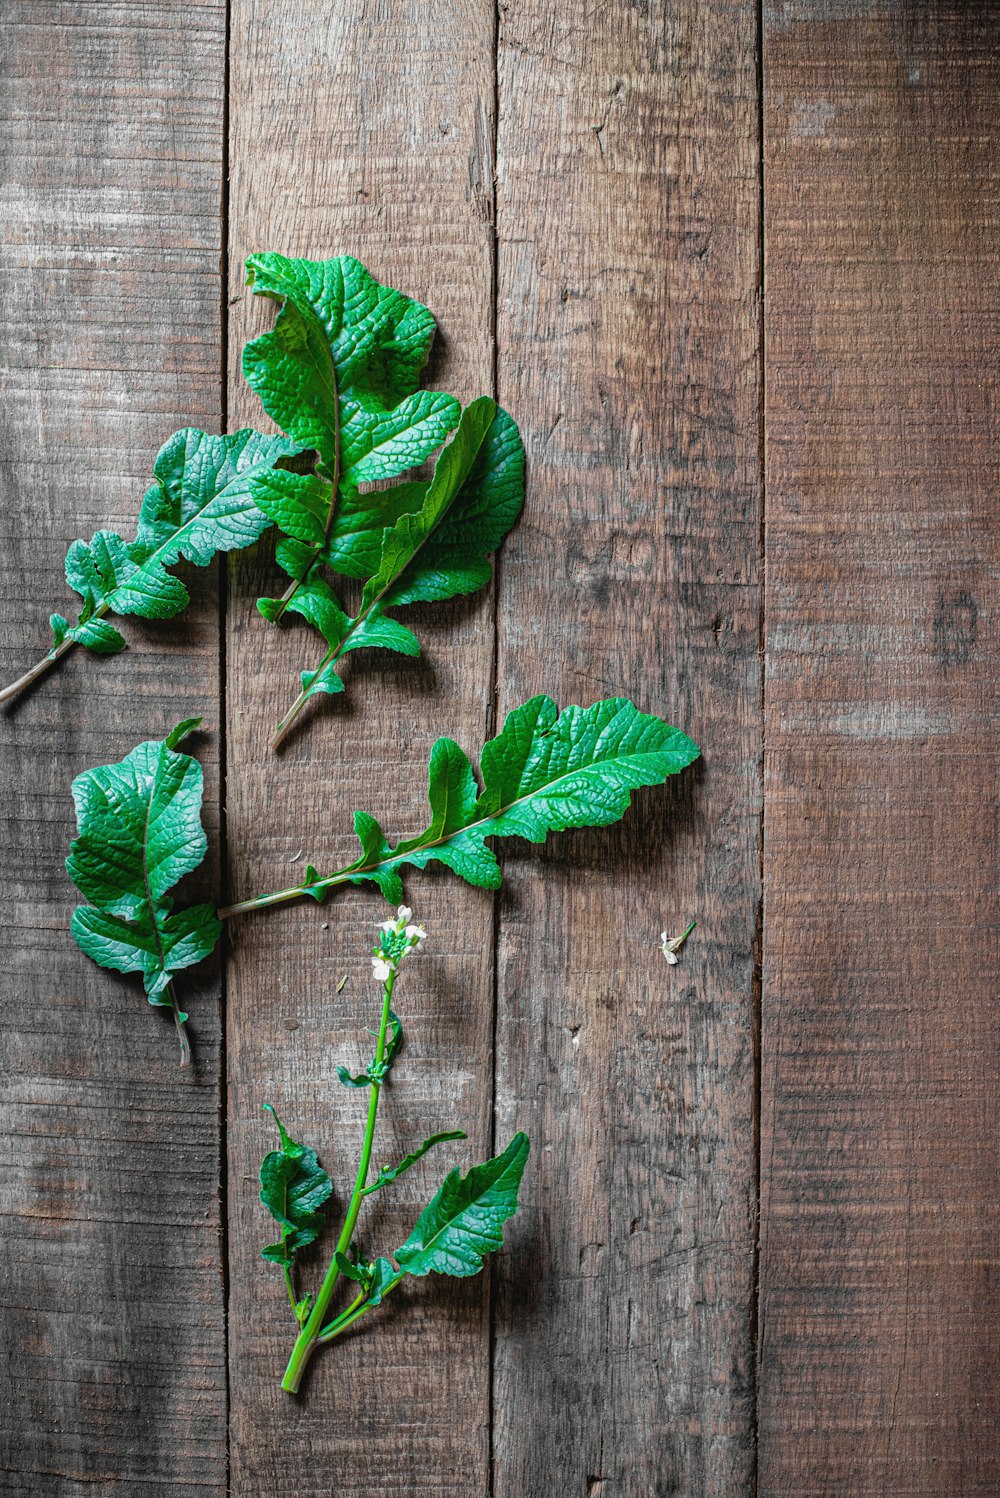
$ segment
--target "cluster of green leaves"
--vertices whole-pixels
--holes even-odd
[[[120,762],[91,769],[78,776],[71,785],[80,835],[73,842],[65,865],[73,882],[89,904],[76,907],[71,924],[72,935],[85,953],[102,966],[124,973],[141,972],[150,1004],[172,1007],[181,1044],[182,1064],[190,1060],[184,1027],[187,1016],[179,1010],[172,985],[174,975],[212,953],[222,929],[212,904],[199,904],[174,913],[170,892],[180,879],[201,864],[208,846],[201,820],[203,776],[199,763],[176,747],[201,721],[184,720],[161,742],[142,742]]]
[[[518,1191],[530,1149],[526,1134],[517,1133],[503,1152],[462,1174],[459,1168],[451,1170],[420,1215],[408,1238],[389,1257],[380,1256],[371,1261],[359,1255],[353,1245],[349,1251],[337,1250],[334,1256],[338,1272],[361,1288],[364,1309],[373,1308],[408,1275],[425,1276],[431,1272],[454,1277],[468,1277],[481,1271],[487,1255],[501,1247],[503,1225],[518,1209]],[[263,1258],[291,1271],[297,1251],[315,1240],[323,1226],[323,1207],[332,1194],[332,1184],[313,1150],[290,1139],[274,1113],[281,1135],[280,1149],[268,1153],[262,1163],[260,1200],[282,1228],[281,1241],[262,1250]],[[439,1143],[467,1137],[461,1130],[433,1134],[394,1167],[382,1169],[376,1181],[359,1191],[365,1196],[399,1177]],[[297,1298],[292,1290],[291,1297],[300,1326],[305,1320],[314,1297]]]
[[[325,644],[320,660],[302,675],[302,691],[279,726],[278,741],[311,695],[345,690],[336,665],[346,653],[371,646],[413,656],[421,652],[416,635],[385,611],[408,604],[438,601],[479,590],[491,577],[489,558],[516,520],[523,504],[524,454],[515,424],[489,397],[476,399],[463,411],[452,395],[417,389],[436,326],[428,309],[375,281],[358,261],[347,257],[320,263],[263,253],[248,259],[248,283],[255,292],[281,303],[274,328],[245,347],[243,373],[273,420],[297,442],[319,454],[315,473],[295,474],[279,468],[257,476],[252,489],[257,504],[284,534],[275,556],[292,582],[282,597],[259,599],[258,609],[272,622],[291,610],[317,628]],[[322,575],[324,568],[363,585],[356,614],[349,614]],[[403,479],[428,460],[450,436],[429,479]]]
[[[243,374],[285,436],[265,436],[249,429],[224,437],[184,428],[160,449],[132,542],[107,529],[71,544],[66,561],[67,582],[83,599],[76,621],[52,614],[53,646],[41,662],[0,694],[4,701],[37,679],[74,644],[108,655],[126,644],[108,615],[171,619],[190,602],[185,584],[169,568],[182,561],[205,567],[216,554],[250,546],[273,522],[282,533],[276,561],[292,581],[281,598],[261,598],[259,610],[272,622],[289,610],[307,620],[324,638],[321,659],[301,676],[301,692],[279,725],[277,744],[310,696],[344,691],[337,664],[349,651],[374,647],[412,656],[421,654],[415,634],[386,611],[412,603],[442,600],[481,589],[492,575],[489,557],[515,522],[523,503],[524,455],[515,424],[489,397],[474,400],[464,411],[453,395],[417,389],[436,328],[429,309],[377,281],[352,256],[317,262],[261,253],[247,260],[248,285],[280,304],[274,328],[245,346]],[[326,569],[362,586],[356,612],[349,614],[322,574]],[[443,446],[430,477],[414,476]]]
[[[323,877],[310,863],[302,885],[245,901],[222,912],[223,917],[304,896],[321,902],[337,885],[374,882],[392,904],[402,899],[400,868],[440,862],[471,884],[490,889],[500,886],[503,875],[486,839],[515,835],[540,844],[551,831],[610,825],[624,815],[636,788],[659,784],[697,759],[700,750],[683,732],[640,710],[626,698],[605,699],[587,708],[569,706],[560,713],[552,698],[539,695],[509,714],[499,735],[485,744],[481,758],[482,788],[467,755],[453,739],[440,738],[432,748],[429,769],[430,822],[422,833],[391,846],[377,820],[366,812],[355,812],[354,825],[363,852],[354,863]]]

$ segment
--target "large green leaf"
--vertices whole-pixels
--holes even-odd
[[[296,442],[247,430],[226,436],[215,436],[190,428],[175,433],[162,448],[154,464],[154,481],[142,501],[136,539],[128,543],[112,531],[98,531],[90,542],[74,541],[66,556],[67,583],[83,597],[85,606],[79,622],[70,628],[58,615],[52,620],[58,645],[67,634],[81,644],[100,650],[116,647],[103,632],[94,637],[94,611],[161,619],[174,616],[190,602],[185,584],[165,569],[183,560],[205,567],[216,554],[248,546],[270,525],[269,519],[256,505],[252,492],[253,481],[299,452]]]
[[[479,1273],[487,1255],[501,1247],[503,1224],[517,1212],[518,1192],[530,1148],[527,1136],[519,1131],[501,1154],[470,1170],[464,1178],[458,1168],[450,1172],[418,1220],[408,1239],[394,1254],[397,1264],[408,1274],[420,1276],[433,1272],[461,1278]]]
[[[402,484],[379,494],[351,495],[337,511],[328,540],[324,540],[328,501],[321,492],[322,480],[277,471],[261,476],[253,489],[258,504],[289,538],[278,554],[291,576],[302,580],[290,602],[260,600],[260,608],[269,618],[286,608],[306,618],[322,635],[328,647],[321,660],[303,678],[304,694],[343,691],[336,664],[346,653],[374,646],[413,656],[420,653],[419,642],[409,629],[386,615],[386,609],[412,603],[438,601],[481,588],[492,575],[488,557],[517,519],[523,502],[523,451],[514,421],[486,396],[467,406],[453,437],[440,454],[431,481]],[[352,618],[314,568],[317,560],[364,583],[359,612]]]
[[[443,599],[482,588],[492,573],[487,559],[516,520],[523,501],[523,451],[514,422],[486,396],[462,412],[452,396],[416,389],[435,329],[428,309],[374,280],[359,262],[349,257],[314,263],[268,254],[248,258],[248,285],[281,304],[274,328],[246,346],[243,371],[273,419],[298,441],[320,453],[318,472],[309,476],[277,471],[259,475],[254,484],[255,501],[285,535],[275,555],[292,582],[282,597],[259,599],[260,612],[273,621],[290,609],[317,627],[327,646],[321,661],[303,675],[303,690],[291,717],[313,693],[343,691],[335,663],[350,650],[374,647],[418,655],[417,638],[383,611],[408,603]],[[323,566],[365,583],[359,613],[352,618],[321,575]],[[423,464],[458,427],[438,459],[432,478],[394,482]]]
[[[332,1182],[318,1162],[316,1151],[289,1138],[273,1106],[266,1104],[274,1119],[280,1133],[280,1147],[265,1155],[260,1172],[260,1200],[281,1228],[280,1242],[263,1248],[262,1258],[291,1270],[297,1251],[314,1241],[323,1226],[325,1205],[332,1193]]]
[[[355,812],[355,829],[362,847],[361,857],[345,868],[323,877],[310,865],[305,884],[232,907],[237,912],[303,895],[319,901],[338,884],[373,881],[393,904],[403,899],[399,871],[405,864],[423,868],[433,861],[443,863],[471,884],[493,889],[502,883],[501,871],[487,839],[515,835],[539,844],[551,832],[573,828],[605,826],[619,819],[629,807],[633,790],[658,784],[692,764],[700,750],[682,731],[640,710],[626,698],[605,699],[587,708],[571,706],[560,712],[551,698],[539,695],[509,714],[499,735],[486,743],[482,755],[482,788],[464,751],[452,739],[440,738],[432,748],[429,771],[430,823],[421,834],[391,846],[376,819],[367,813]]]
[[[201,821],[203,777],[201,768],[191,756],[176,751],[178,742],[201,720],[187,720],[162,742],[143,742],[120,762],[95,768],[78,775],[72,786],[79,831],[65,864],[72,880],[89,904],[75,909],[70,930],[83,951],[101,965],[121,972],[141,972],[150,1004],[173,1005],[168,986],[175,973],[204,959],[214,948],[222,927],[212,906],[204,903],[173,914],[170,890],[204,860],[207,844]]]

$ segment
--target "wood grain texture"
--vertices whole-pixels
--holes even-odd
[[[501,561],[499,677],[503,707],[545,689],[565,705],[621,693],[687,729],[706,750],[701,765],[661,793],[643,793],[620,827],[553,839],[544,851],[508,852],[500,924],[496,1066],[498,1143],[523,1126],[536,1141],[523,1212],[495,1269],[500,1283],[495,1388],[495,1494],[502,1498],[558,1492],[584,1495],[747,1494],[753,1473],[752,1282],[755,1232],[754,941],[759,899],[759,625],[758,210],[755,15],[727,4],[575,5],[516,1],[501,8],[498,152],[498,396],[522,420],[530,462],[529,506]],[[663,926],[680,930],[690,915],[700,922],[679,966],[668,968],[656,945]]]
[[[0,715],[3,869],[0,958],[2,1018],[0,1288],[4,1355],[0,1404],[0,1485],[8,1496],[221,1494],[225,1483],[225,1354],[218,1208],[217,973],[184,981],[198,1063],[192,1076],[179,1072],[173,1025],[145,1003],[140,983],[99,970],[76,949],[67,930],[75,895],[62,866],[75,825],[68,786],[76,772],[118,757],[188,714],[217,715],[218,616],[212,577],[200,577],[190,613],[169,626],[125,626],[131,649],[102,661],[76,652],[31,696]],[[61,572],[67,543],[102,526],[132,527],[156,450],[173,430],[190,421],[218,430],[220,187],[224,5],[20,4],[3,6],[0,324],[3,376],[0,386],[0,655],[6,682],[45,653],[48,612],[73,606]],[[198,746],[208,769],[209,822],[218,823],[213,737]],[[214,895],[217,867],[198,878],[202,898]]]
[[[1000,1313],[1000,1201],[995,1111],[1000,1050],[997,923],[997,619],[1000,579],[996,509],[1000,227],[1000,55],[990,7],[941,2],[930,6],[784,4],[769,12],[766,36],[767,493],[766,898],[763,1036],[760,1493],[768,1495],[991,1495],[1000,1489],[996,1350]]]
[[[341,1192],[348,1193],[361,1143],[364,1103],[336,1082],[336,1064],[367,1061],[377,996],[367,954],[386,907],[375,892],[353,891],[322,908],[285,908],[241,920],[233,931],[229,986],[229,1111],[233,1488],[239,1495],[381,1493],[403,1497],[485,1492],[488,1457],[488,1280],[421,1283],[315,1359],[301,1395],[293,1400],[278,1388],[295,1331],[279,1273],[259,1259],[271,1225],[257,1199],[257,1171],[273,1136],[261,1104],[270,1099],[294,1136],[313,1142]],[[244,296],[242,260],[254,248],[318,258],[352,252],[378,277],[431,306],[441,328],[427,382],[469,399],[492,388],[492,140],[494,12],[490,5],[451,0],[433,15],[412,0],[331,6],[308,0],[280,8],[238,0],[232,6],[231,165],[231,420],[258,422],[261,409],[238,375],[241,345],[273,320],[273,308]],[[313,704],[278,756],[267,747],[275,724],[298,690],[298,672],[315,657],[317,637],[299,622],[277,629],[258,617],[253,600],[273,588],[276,572],[266,551],[232,568],[229,632],[229,826],[234,893],[281,885],[306,858],[333,868],[350,857],[352,811],[367,807],[399,836],[424,824],[428,750],[443,731],[477,752],[490,717],[494,637],[490,594],[409,613],[425,647],[420,661],[361,654],[350,662],[347,695]],[[427,874],[406,880],[411,902],[430,930],[429,950],[405,973],[396,994],[408,1041],[381,1108],[377,1160],[392,1160],[435,1128],[464,1127],[469,1160],[488,1154],[491,1090],[492,900]],[[365,1209],[358,1240],[369,1250],[390,1250],[402,1241],[445,1166],[463,1157],[456,1147],[419,1167]],[[333,1244],[325,1240],[302,1280],[320,1279]]]

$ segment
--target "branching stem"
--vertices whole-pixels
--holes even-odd
[[[371,1161],[381,1084],[372,1082],[364,1139],[353,1191],[346,1218],[332,1259],[314,1305],[295,1343],[281,1386],[287,1393],[297,1392],[309,1358],[320,1340],[331,1340],[362,1314],[367,1307],[356,1300],[351,1307],[325,1329],[323,1324],[340,1274],[336,1254],[346,1254],[350,1247],[363,1198],[362,1193],[367,1181]],[[375,1054],[376,1068],[384,1061],[391,997],[395,976],[394,969],[385,981],[384,998]]]

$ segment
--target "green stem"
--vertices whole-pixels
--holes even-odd
[[[32,668],[15,681],[0,691],[0,704],[12,699],[49,671],[65,655],[79,642],[67,635],[60,646],[55,646]],[[108,603],[103,603],[95,608],[91,618],[101,620],[109,611]]]
[[[317,1342],[324,1342],[332,1339],[342,1328],[342,1324],[349,1319],[356,1319],[355,1313],[365,1300],[365,1292],[363,1288],[353,1302],[331,1322],[327,1324],[317,1338]]]
[[[362,1151],[348,1212],[332,1259],[314,1305],[295,1343],[281,1386],[287,1393],[297,1392],[307,1363],[320,1337],[326,1315],[339,1275],[336,1253],[346,1254],[349,1250],[363,1198],[362,1193],[367,1180],[371,1159],[381,1084],[373,1082],[371,1092]],[[394,970],[385,982],[383,1004],[375,1056],[376,1066],[384,1060],[391,996],[396,974]]]
[[[372,1303],[365,1300],[363,1293],[336,1321],[329,1324],[317,1340],[324,1345],[346,1330],[364,1314],[375,1307]],[[391,1285],[384,1293],[382,1300],[394,1289],[397,1285]],[[375,1304],[382,1304],[381,1300]]]
[[[292,1275],[291,1268],[286,1264],[284,1267],[284,1276],[289,1299],[293,1312],[298,1320],[297,1302]],[[283,1238],[288,1234],[283,1233]]]

